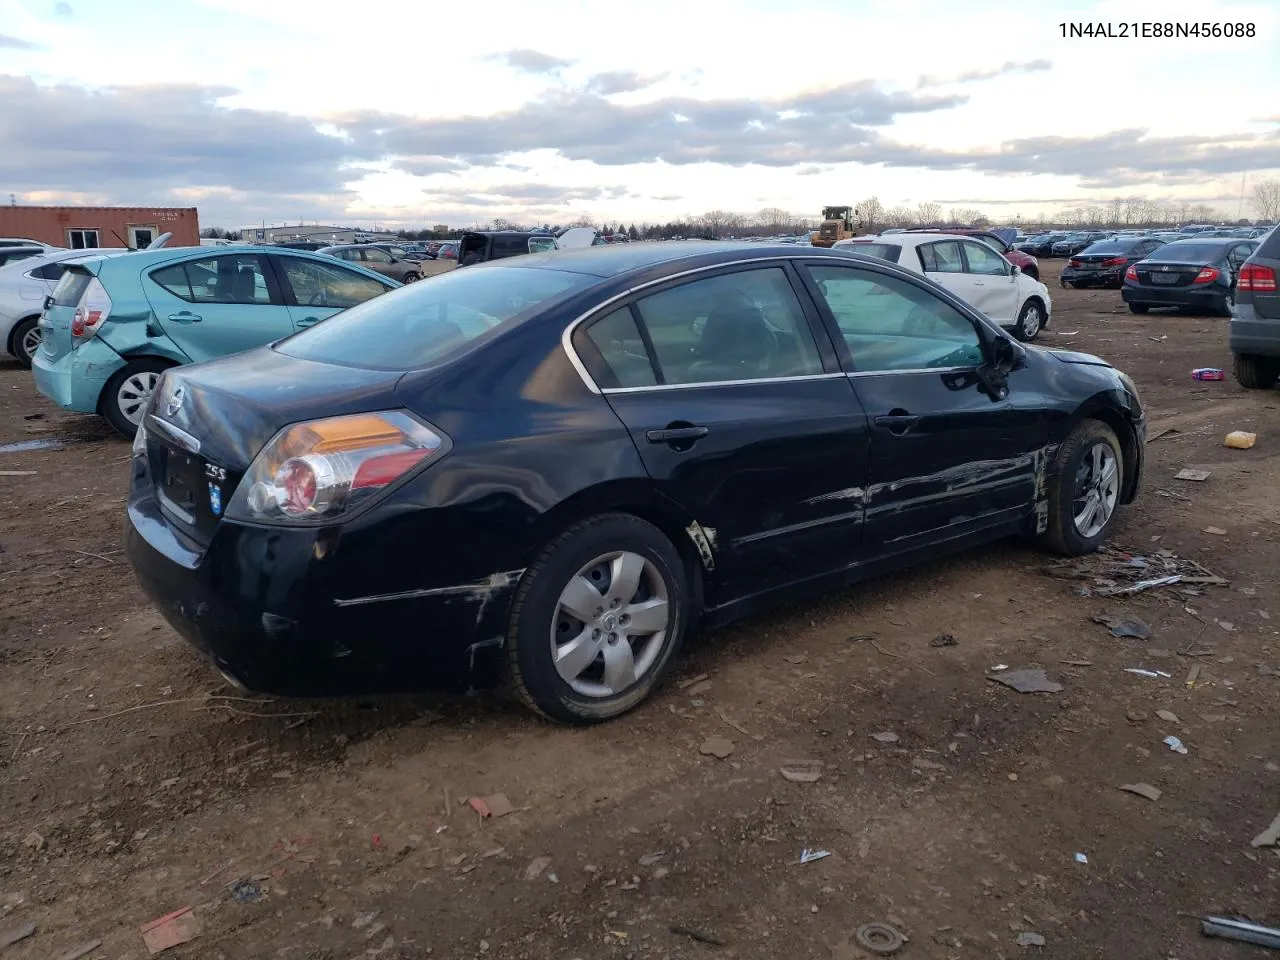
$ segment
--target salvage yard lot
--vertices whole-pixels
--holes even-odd
[[[1189,914],[1231,910],[1275,923],[1280,855],[1248,843],[1280,812],[1280,749],[1274,716],[1280,688],[1280,474],[1280,394],[1190,379],[1193,367],[1230,367],[1223,319],[1165,314],[1131,317],[1116,291],[1057,289],[1058,262],[1044,262],[1055,318],[1040,343],[1098,353],[1135,377],[1155,435],[1139,502],[1122,513],[1112,544],[1135,552],[1173,551],[1230,580],[1189,596],[1165,586],[1122,600],[1079,595],[1083,582],[1045,575],[1051,562],[1018,542],[980,550],[744,622],[688,646],[666,687],[634,713],[593,730],[554,728],[495,697],[412,697],[324,703],[248,698],[225,685],[143,600],[120,550],[129,448],[96,419],[63,414],[36,394],[29,371],[0,364],[0,904],[0,934],[34,920],[39,931],[4,953],[5,960],[57,956],[91,939],[104,942],[90,957],[145,957],[139,926],[190,905],[201,923],[199,937],[165,956],[335,958],[861,957],[849,935],[867,921],[892,922],[910,937],[903,958],[1020,956],[1019,931],[1043,935],[1043,957],[1228,957],[1242,949],[1202,938]],[[1043,666],[1062,692],[1022,695],[986,679],[993,665]],[[1116,639],[1092,616],[1139,617],[1155,631],[1150,640]],[[465,800],[501,791],[517,810],[482,822]],[[788,782],[778,768],[797,759],[824,762],[817,783]],[[1221,438],[1236,428],[1259,434],[1254,450],[1226,450]],[[262,893],[239,903],[225,885],[256,877]],[[734,742],[726,760],[699,752],[711,736]],[[1164,791],[1154,802],[1116,788],[1141,781]],[[670,929],[678,924],[726,941],[718,949]],[[1212,471],[1203,484],[1172,479],[1183,466]],[[802,848],[830,850],[830,857],[799,865]],[[1186,756],[1162,745],[1168,734],[1182,738]],[[1171,674],[1152,678],[1123,672],[1134,667]]]

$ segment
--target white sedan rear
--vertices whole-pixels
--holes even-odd
[[[887,235],[863,237],[838,241],[835,246],[890,261],[932,280],[1012,332],[1021,341],[1033,341],[1051,319],[1052,304],[1048,289],[1044,284],[1023,274],[992,247],[978,239],[962,235],[896,233]]]

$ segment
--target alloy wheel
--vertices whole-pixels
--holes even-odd
[[[151,371],[141,371],[125,378],[117,390],[116,403],[124,417],[132,423],[139,424],[145,409],[153,393],[159,377],[158,373]]]
[[[671,611],[668,587],[654,563],[635,552],[619,551],[599,556],[582,567],[562,589],[551,624],[550,637],[554,665],[561,679],[580,696],[603,699],[620,694],[642,679],[658,660],[670,633]]]
[[[1114,449],[1106,441],[1096,441],[1082,460],[1076,476],[1076,495],[1073,500],[1073,522],[1079,535],[1087,540],[1097,537],[1107,525],[1114,512],[1118,501],[1119,487],[1119,465]]]
[[[39,326],[35,325],[22,336],[19,346],[28,363],[33,360],[37,351],[42,343],[43,335]]]
[[[1027,338],[1033,338],[1040,330],[1043,318],[1040,308],[1036,304],[1032,303],[1027,305],[1024,309],[1022,326],[1024,334]]]

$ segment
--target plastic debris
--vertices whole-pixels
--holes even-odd
[[[1225,381],[1225,371],[1218,368],[1197,368],[1191,371],[1191,375],[1193,379],[1201,381]]]
[[[1266,846],[1271,847],[1277,846],[1280,842],[1280,815],[1279,813],[1270,825],[1270,826],[1253,838],[1251,842],[1252,847],[1257,848]]]
[[[1205,936],[1214,937],[1253,944],[1274,949],[1280,949],[1280,929],[1265,927],[1244,921],[1218,917],[1207,917],[1202,922],[1202,931]]]
[[[722,737],[711,737],[704,741],[700,747],[700,754],[713,756],[721,760],[725,759],[733,753],[735,746],[732,740]]]
[[[826,858],[831,855],[830,851],[817,849],[806,848],[801,851],[799,859],[799,864],[805,864]]]
[[[1253,447],[1256,441],[1257,437],[1256,433],[1242,431],[1232,431],[1225,436],[1224,445],[1229,448],[1238,449],[1249,449]]]
[[[894,743],[898,742],[900,738],[896,733],[888,732],[875,733],[870,735],[873,740],[882,743]]]
[[[1151,670],[1140,668],[1125,668],[1124,672],[1148,678],[1170,678],[1171,674],[1163,671],[1155,670]]]
[[[199,920],[189,906],[152,921],[140,927],[140,932],[149,953],[153,955],[175,946],[188,942],[198,936],[201,931]]]
[[[988,679],[1009,687],[1021,693],[1035,693],[1039,692],[1052,693],[1061,692],[1064,688],[1061,684],[1048,680],[1044,668],[1028,668],[1020,670],[1002,672],[997,675],[988,677]]]
[[[1009,670],[1009,665],[1001,663],[992,666],[989,670],[989,672],[994,673]]]
[[[1087,855],[1079,852],[1075,854],[1074,858],[1077,863],[1088,864],[1089,862]]]
[[[789,761],[780,767],[780,773],[784,779],[796,783],[812,783],[817,781],[821,778],[824,765],[822,761],[812,760],[802,760],[798,761]]]
[[[1174,752],[1183,755],[1188,754],[1188,749],[1178,737],[1172,735],[1165,738],[1162,742],[1168,746]]]
[[[1109,627],[1113,636],[1120,638],[1150,639],[1153,635],[1153,631],[1145,622],[1138,618],[1122,618],[1105,615],[1096,615],[1091,619],[1095,622]]]
[[[8,947],[32,936],[36,933],[37,927],[34,922],[29,922],[21,926],[7,931],[0,932],[0,948]]]
[[[878,955],[889,955],[898,952],[908,939],[894,927],[882,922],[872,922],[859,927],[855,933],[854,940],[861,948]]]
[[[1023,947],[1044,947],[1046,944],[1046,940],[1042,935],[1032,932],[1023,932],[1018,934],[1016,941],[1017,945]]]
[[[1206,481],[1212,476],[1211,471],[1191,468],[1182,468],[1174,477],[1173,479],[1196,482],[1201,482]]]
[[[931,646],[936,648],[951,647],[959,645],[957,639],[951,634],[944,633],[937,636],[930,643]]]
[[[1162,791],[1158,788],[1146,783],[1123,784],[1117,789],[1137,795],[1154,802],[1158,800],[1162,795]]]

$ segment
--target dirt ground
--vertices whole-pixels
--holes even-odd
[[[1192,916],[1221,910],[1280,924],[1280,854],[1249,843],[1280,811],[1280,747],[1275,706],[1279,691],[1280,395],[1190,379],[1192,367],[1229,367],[1224,320],[1177,314],[1128,315],[1116,291],[1063,291],[1045,262],[1057,309],[1043,344],[1094,351],[1129,372],[1141,387],[1155,434],[1140,502],[1123,512],[1113,544],[1139,554],[1168,549],[1230,580],[1229,585],[1153,589],[1124,600],[1079,595],[1081,582],[1045,575],[1046,560],[1021,543],[1001,544],[745,622],[692,643],[665,688],[633,715],[588,731],[553,727],[492,696],[397,698],[335,703],[239,698],[143,601],[120,550],[129,447],[94,418],[63,414],[36,394],[28,371],[0,363],[0,935],[34,921],[37,933],[0,953],[4,960],[60,957],[88,941],[102,941],[86,958],[145,958],[142,924],[191,906],[200,934],[165,956],[212,958],[701,958],[857,958],[852,933],[870,921],[891,922],[909,937],[901,958],[1240,958],[1262,951],[1203,938]],[[1022,695],[987,679],[996,664],[1044,667],[1063,691]],[[1093,615],[1140,616],[1155,632],[1150,640],[1116,639]],[[501,791],[517,810],[482,822],[465,800]],[[825,763],[817,783],[790,782],[779,769],[795,759]],[[1259,434],[1253,450],[1226,450],[1222,436],[1236,428]],[[726,760],[699,752],[711,736],[733,741]],[[1164,791],[1155,802],[1117,788],[1141,781]],[[1212,471],[1202,484],[1173,479],[1183,466]],[[1018,946],[1019,932],[1042,935],[1044,948]],[[67,441],[14,451],[8,443]],[[801,865],[804,848],[831,854]],[[1161,743],[1180,736],[1185,756]]]

